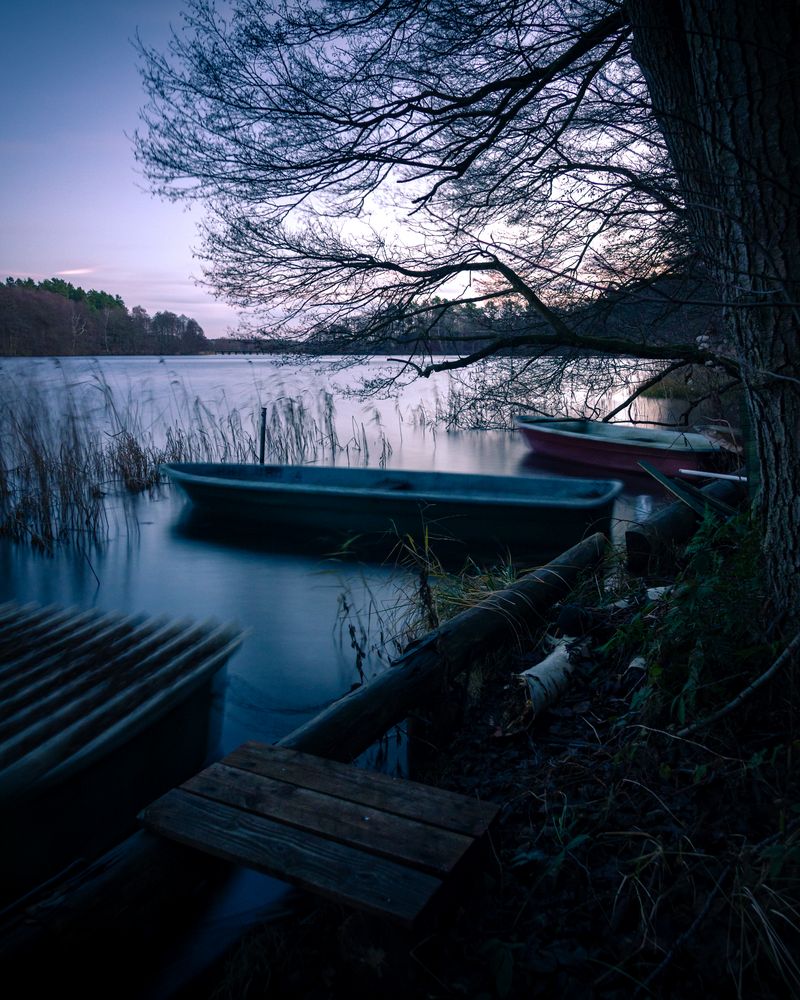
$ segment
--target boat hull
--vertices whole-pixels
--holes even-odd
[[[402,539],[426,540],[438,551],[444,549],[505,550],[524,558],[549,558],[578,541],[584,534],[599,530],[609,532],[613,502],[622,485],[614,481],[532,477],[492,476],[371,469],[340,469],[326,467],[189,464],[165,466],[165,471],[199,509],[230,525],[241,520],[261,526],[260,536],[296,533],[301,541],[359,537],[371,543],[396,544]]]
[[[719,468],[724,461],[724,453],[700,435],[691,433],[652,431],[599,424],[594,421],[527,421],[523,418],[517,418],[517,426],[527,445],[537,454],[563,462],[599,468],[613,472],[642,473],[639,462],[645,460],[666,475],[677,475],[680,469],[711,470]]]

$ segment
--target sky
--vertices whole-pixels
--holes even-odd
[[[138,30],[146,44],[165,49],[171,23],[178,25],[182,0],[60,0],[19,0],[5,6],[0,34],[0,86],[3,97],[0,115],[0,281],[9,276],[41,279],[57,276],[88,289],[94,288],[121,295],[129,309],[139,304],[152,313],[165,309],[197,319],[208,337],[223,336],[238,325],[237,313],[194,282],[202,273],[192,253],[199,216],[150,195],[135,163],[131,142],[144,96],[137,70],[137,58],[131,42]]]

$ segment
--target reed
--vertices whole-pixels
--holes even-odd
[[[33,378],[20,381],[0,372],[0,535],[49,551],[59,542],[88,538],[101,542],[108,530],[104,497],[154,490],[161,485],[161,465],[174,462],[213,462],[252,463],[258,461],[257,406],[249,415],[223,404],[213,408],[191,394],[184,384],[174,386],[167,404],[113,388],[97,368],[87,381],[76,384],[47,382]],[[351,437],[343,442],[337,432],[333,395],[323,391],[315,400],[296,399],[283,395],[267,402],[266,462],[285,464],[333,463],[342,459],[349,464],[368,464],[370,457],[369,437],[363,425],[353,425]],[[391,443],[379,427],[380,462],[383,466],[391,454]]]

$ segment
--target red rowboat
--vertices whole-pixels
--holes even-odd
[[[560,419],[537,416],[519,415],[514,420],[530,448],[537,454],[559,460],[626,472],[641,472],[638,462],[644,459],[666,475],[677,475],[680,469],[704,470],[718,468],[725,458],[725,451],[700,433],[636,427],[583,419]]]

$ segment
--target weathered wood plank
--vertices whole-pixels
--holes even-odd
[[[74,682],[86,684],[90,670],[112,671],[114,667],[114,651],[121,639],[129,643],[134,636],[149,633],[147,625],[137,630],[137,618],[120,616],[118,620],[103,622],[101,627],[94,626],[83,635],[49,645],[16,662],[17,675],[0,685],[0,720],[9,719],[27,705],[36,705],[41,714],[51,711],[53,697],[58,702],[65,702],[74,688],[69,685]],[[38,659],[38,665],[26,668],[27,662],[34,663]]]
[[[474,838],[449,831],[375,808],[341,799],[333,795],[258,775],[217,763],[185,782],[180,788],[190,792],[329,839],[436,874],[447,874],[455,868],[475,842]]]
[[[100,626],[101,620],[96,611],[87,611],[68,619],[61,624],[57,624],[47,631],[46,652],[48,656],[54,652],[73,644],[83,631],[91,635]],[[14,683],[23,671],[27,674],[39,669],[42,656],[42,644],[34,640],[29,640],[23,644],[26,648],[20,650],[14,659],[7,653],[0,656],[0,689],[9,683]],[[6,634],[12,630],[12,626],[0,624],[0,634]]]
[[[76,612],[72,609],[66,610],[52,606],[35,610],[27,614],[21,614],[13,623],[5,625],[0,635],[0,659],[4,660],[16,654],[17,651],[29,649],[30,644],[38,636],[47,634],[51,628],[56,627],[66,621]]]
[[[23,670],[27,674],[40,671],[43,654],[49,656],[62,650],[77,649],[94,640],[98,633],[116,625],[129,622],[129,627],[144,625],[152,626],[156,619],[149,619],[142,615],[127,616],[116,612],[101,616],[95,611],[86,611],[71,617],[61,625],[50,628],[29,645],[17,658],[3,658],[0,662],[0,680]]]
[[[438,893],[442,884],[440,879],[361,851],[192,794],[176,788],[144,810],[139,819],[151,830],[234,863],[245,865],[319,894],[326,898],[393,919],[408,927],[412,926]]]
[[[399,816],[413,818],[436,827],[474,837],[484,833],[497,813],[498,806],[419,783],[370,772],[331,760],[280,747],[249,741],[225,757],[221,763],[257,774],[330,794],[355,803],[393,813]]]
[[[48,661],[49,674],[30,685],[21,684],[18,690],[7,696],[7,708],[18,705],[14,719],[10,710],[4,732],[5,738],[41,718],[53,720],[53,713],[73,708],[73,715],[86,711],[97,698],[91,698],[99,685],[108,686],[108,691],[99,695],[104,698],[113,691],[122,689],[131,681],[131,675],[138,675],[161,663],[168,666],[171,655],[184,649],[190,642],[185,625],[164,623],[154,631],[149,625],[136,629],[134,619],[124,619],[118,624],[111,624],[97,634],[94,641],[78,649],[67,648],[55,659]]]
[[[82,714],[65,727],[56,727],[47,740],[28,743],[28,731],[18,735],[16,745],[4,747],[7,762],[0,771],[0,796],[13,796],[30,787],[35,781],[59,779],[80,764],[84,764],[98,752],[106,753],[116,745],[118,740],[128,739],[185,697],[185,692],[192,689],[214,674],[241,642],[241,632],[223,626],[210,633],[207,640],[192,647],[190,651],[172,662],[159,672],[131,682],[107,702],[103,701],[86,714]]]
[[[5,767],[51,740],[60,742],[73,741],[78,733],[105,727],[155,691],[181,676],[193,664],[214,653],[227,640],[228,630],[220,627],[210,632],[207,625],[194,628],[159,647],[151,656],[140,660],[135,650],[129,650],[116,661],[118,669],[90,677],[90,686],[43,718],[38,719],[24,729],[9,726],[0,745],[0,766]],[[126,676],[125,667],[137,666],[134,677]]]

